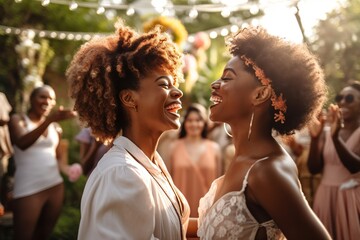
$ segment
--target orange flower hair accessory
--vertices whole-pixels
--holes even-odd
[[[255,72],[255,75],[260,81],[263,86],[269,86],[271,89],[271,99],[272,105],[277,113],[274,114],[274,118],[275,122],[276,122],[280,121],[283,125],[285,121],[285,115],[287,108],[286,104],[286,100],[283,98],[283,94],[281,93],[278,97],[276,94],[271,84],[272,81],[268,78],[266,76],[263,70],[257,66],[255,62],[251,59],[243,55],[240,58],[243,60],[246,66],[251,66]]]

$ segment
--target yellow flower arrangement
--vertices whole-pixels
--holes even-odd
[[[150,31],[153,28],[157,25],[163,26],[162,27],[162,31],[165,32],[169,33],[172,37],[174,42],[179,46],[181,46],[186,39],[187,39],[188,33],[185,27],[181,22],[180,20],[175,18],[163,16],[160,16],[155,18],[151,19],[143,24],[143,30],[146,32]]]

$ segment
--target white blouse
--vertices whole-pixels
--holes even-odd
[[[186,232],[190,210],[188,205],[184,197],[174,185],[164,163],[159,154],[156,153],[156,162],[160,165],[161,169],[156,165],[133,143],[128,139],[124,137],[119,137],[114,141],[114,145],[103,157],[99,162],[87,181],[83,194],[81,202],[81,218],[78,236],[78,239],[120,239],[133,240],[157,239],[176,240],[181,238],[181,225],[183,233],[183,239],[185,239]],[[182,208],[181,224],[179,218],[179,205],[173,190],[174,188],[180,199]],[[161,168],[165,172],[162,174]]]

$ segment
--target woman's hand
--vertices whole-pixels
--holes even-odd
[[[68,171],[68,178],[70,182],[74,182],[77,181],[82,174],[83,173],[81,165],[79,163],[75,163],[71,165],[70,164]]]
[[[318,138],[320,135],[323,129],[325,121],[326,121],[326,117],[324,113],[320,113],[318,117],[315,117],[309,122],[308,127],[309,133],[312,138]]]
[[[337,137],[339,133],[340,129],[344,127],[344,122],[342,116],[341,111],[338,105],[331,104],[328,109],[331,129],[331,133],[332,137]]]
[[[48,120],[51,122],[56,122],[69,119],[74,117],[77,116],[77,113],[78,112],[67,109],[63,109],[65,108],[62,106],[60,106],[57,110],[53,110],[48,117]]]

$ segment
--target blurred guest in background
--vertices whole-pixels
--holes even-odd
[[[207,126],[208,116],[205,107],[199,104],[192,104],[187,109],[180,129],[179,140],[175,141],[171,147],[170,154],[170,172],[173,178],[175,185],[179,188],[186,198],[190,206],[191,211],[190,216],[193,217],[197,217],[198,215],[197,211],[200,199],[208,190],[213,180],[220,176],[222,171],[221,166],[221,153],[219,145],[215,142],[207,139]]]
[[[351,240],[360,239],[360,132],[360,82],[353,82],[341,90],[335,99],[336,105],[330,105],[326,119],[324,118],[316,119],[309,125],[309,129],[311,137],[311,142],[308,160],[308,166],[311,173],[322,173],[322,178],[315,195],[313,208],[334,239],[342,240],[344,239]]]
[[[0,147],[0,216],[2,216],[3,215],[5,210],[3,205],[2,204],[1,194],[2,192],[2,179],[7,168],[8,162],[9,157],[12,155],[13,150],[11,145],[8,127],[8,125],[10,118],[9,113],[11,112],[12,108],[7,99],[4,93],[0,92]]]
[[[82,166],[83,170],[83,174],[87,176],[88,177],[97,164],[98,162],[101,158],[108,150],[110,148],[111,144],[105,144],[100,141],[93,136],[90,128],[84,128],[76,135],[75,139],[80,143],[80,162]]]
[[[11,139],[14,146],[14,157],[16,166],[13,198],[14,230],[14,239],[18,240],[37,239],[48,239],[59,216],[62,208],[64,197],[64,190],[63,179],[60,173],[59,169],[70,178],[68,180],[75,181],[82,174],[80,164],[75,164],[70,167],[67,163],[66,155],[67,149],[65,144],[61,144],[61,138],[62,130],[60,126],[57,122],[75,117],[76,113],[72,111],[60,108],[51,112],[56,103],[54,90],[49,85],[44,85],[33,90],[30,96],[30,108],[26,114],[16,114],[12,115],[9,125]]]

